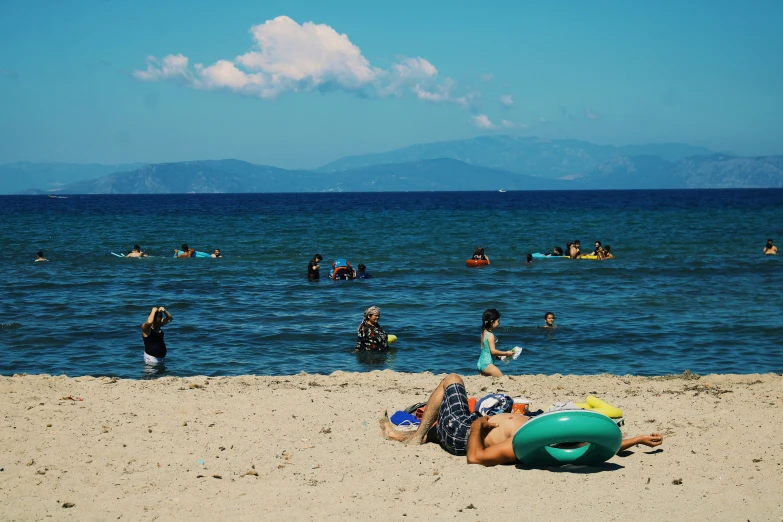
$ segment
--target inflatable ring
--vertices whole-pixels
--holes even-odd
[[[390,345],[397,341],[397,336],[393,334],[388,334],[387,337],[387,341],[389,345]]]
[[[476,259],[469,259],[466,261],[466,265],[470,267],[475,267],[480,266],[489,265],[489,261],[485,259],[478,260]]]
[[[588,396],[585,403],[578,403],[577,406],[585,409],[601,413],[611,418],[615,419],[623,417],[623,411],[601,400],[594,396]]]
[[[547,467],[567,464],[582,465],[596,465],[606,461],[616,454],[620,447],[622,440],[621,431],[614,421],[602,414],[583,410],[569,410],[544,414],[534,417],[522,426],[515,434],[512,440],[513,449],[518,461],[530,467]],[[569,442],[587,442],[584,446],[573,448],[556,448],[551,445]]]

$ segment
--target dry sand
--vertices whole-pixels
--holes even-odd
[[[698,378],[651,378],[627,376],[530,376],[493,378],[465,377],[469,395],[500,391],[532,398],[534,410],[557,400],[582,400],[591,393],[625,410],[625,436],[659,431],[666,437],[660,449],[638,448],[599,467],[536,469],[470,466],[433,444],[412,447],[382,439],[378,423],[379,412],[387,406],[393,411],[424,400],[443,376],[377,371],[363,374],[301,375],[281,377],[169,378],[147,381],[84,377],[26,376],[0,377],[2,425],[0,429],[0,520],[72,519],[77,520],[239,520],[285,518],[291,520],[399,520],[404,519],[490,521],[519,520],[782,520],[783,512],[783,377],[776,375],[711,375]]]

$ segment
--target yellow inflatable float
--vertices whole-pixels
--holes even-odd
[[[576,406],[584,409],[601,413],[613,419],[618,419],[623,417],[623,411],[594,396],[588,396],[585,403],[577,403]]]
[[[388,334],[387,337],[387,341],[389,345],[393,344],[397,340],[397,336],[392,334]]]

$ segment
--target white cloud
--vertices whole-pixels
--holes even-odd
[[[539,118],[539,122],[543,124],[549,123],[548,122],[548,120],[542,116]]]
[[[387,69],[375,68],[345,34],[340,34],[328,25],[307,22],[300,25],[287,16],[280,16],[250,28],[254,43],[251,50],[232,59],[222,59],[207,67],[199,62],[190,68],[188,57],[181,54],[147,58],[147,68],[131,73],[136,79],[144,81],[177,81],[196,89],[213,90],[226,90],[265,99],[272,99],[283,93],[319,90],[338,90],[380,97],[411,95],[421,100],[438,103],[447,102],[466,107],[471,103],[468,97],[455,95],[455,82],[449,78],[439,79],[439,72],[433,64],[421,57],[402,57]]]
[[[140,80],[152,81],[168,79],[180,79],[188,81],[193,81],[194,79],[188,68],[188,58],[180,54],[176,55],[169,55],[160,60],[152,56],[146,58],[148,68],[144,71],[133,71],[133,76]]]
[[[594,112],[589,108],[585,107],[585,118],[588,119],[592,120],[596,120],[602,118],[598,114]]]
[[[489,82],[493,80],[494,79],[494,75],[490,73],[480,74],[480,79],[485,82]]]
[[[502,119],[500,125],[505,128],[510,128],[527,129],[528,125],[527,124],[514,122],[504,119]]]
[[[473,123],[478,127],[482,129],[493,129],[497,127],[497,126],[493,124],[485,114],[480,114],[472,117]]]
[[[502,105],[507,108],[510,108],[515,104],[511,95],[502,95],[499,100]]]

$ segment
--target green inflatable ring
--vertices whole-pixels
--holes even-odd
[[[614,421],[605,415],[595,412],[583,410],[570,410],[543,414],[533,418],[522,426],[515,434],[512,441],[514,452],[519,462],[532,467],[547,467],[567,464],[582,465],[596,465],[606,461],[617,453],[622,441],[621,431]],[[584,446],[569,449],[551,447],[552,445],[569,442],[587,442]]]

